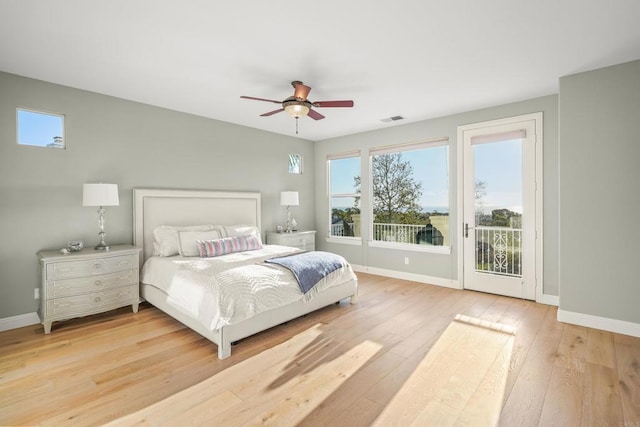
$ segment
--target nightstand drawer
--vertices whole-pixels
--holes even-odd
[[[46,315],[49,320],[64,319],[72,317],[95,313],[111,309],[138,302],[138,284],[104,291],[81,295],[52,299],[46,301]]]
[[[46,265],[46,277],[48,281],[71,278],[92,276],[130,270],[138,268],[138,259],[137,255],[128,255],[122,256],[105,257],[94,259],[51,263]]]
[[[271,244],[295,247],[303,250],[310,251],[315,250],[315,231],[298,231],[300,232],[284,233],[276,233],[268,232],[266,236],[267,238],[267,244]]]
[[[290,246],[294,246],[303,250],[308,251],[314,251],[315,249],[315,242],[311,242],[302,240],[302,241],[292,245],[287,245]]]
[[[46,298],[48,299],[99,291],[115,288],[138,283],[138,269],[90,277],[86,277],[70,279],[66,279],[48,282],[46,288]]]
[[[295,234],[290,236],[286,235],[283,235],[279,244],[281,245],[288,246],[296,247],[302,249],[311,250],[315,245],[315,236],[312,234]]]

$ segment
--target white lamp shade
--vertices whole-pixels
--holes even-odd
[[[298,206],[299,202],[298,193],[297,191],[285,191],[281,192],[281,205],[286,206]]]
[[[117,184],[97,183],[92,184],[83,184],[83,206],[118,206],[119,204],[118,188]]]

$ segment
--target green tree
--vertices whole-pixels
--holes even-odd
[[[332,223],[342,223],[343,228],[341,232],[343,236],[354,236],[354,231],[351,226],[352,222],[352,214],[360,214],[359,209],[349,208],[343,209],[333,208],[332,213]]]
[[[413,172],[413,167],[409,161],[403,160],[402,153],[394,153],[374,156],[372,161],[373,181],[373,212],[376,217],[376,222],[405,224],[425,222],[425,215],[421,211],[418,201],[422,195],[422,184],[414,179]],[[355,177],[355,186],[359,191],[361,182],[359,177]]]
[[[482,201],[487,194],[487,185],[486,181],[477,180],[475,181],[474,190],[474,197],[476,201],[478,201],[482,202]]]
[[[474,187],[475,210],[476,216],[482,215],[484,212],[484,198],[487,194],[487,185],[486,181],[479,180],[475,180]],[[480,223],[476,225],[481,225]]]

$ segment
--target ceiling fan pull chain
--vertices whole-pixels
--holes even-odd
[[[299,117],[296,116],[295,118],[296,122],[295,121],[296,125],[296,136],[298,133],[298,123]]]

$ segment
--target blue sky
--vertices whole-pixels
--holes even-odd
[[[45,146],[54,142],[54,136],[59,136],[64,137],[63,132],[63,123],[62,116],[43,113],[37,113],[25,110],[18,110],[18,143],[24,145]]]
[[[476,180],[486,181],[486,195],[482,201],[485,211],[498,208],[506,208],[522,214],[522,145],[521,140],[506,141],[474,145],[474,164]]]
[[[448,147],[442,146],[426,149],[401,152],[403,160],[411,162],[415,176],[421,178],[422,188],[422,195],[418,203],[422,206],[443,208],[448,207]],[[360,157],[355,158],[343,159],[336,161],[332,161],[331,171],[333,184],[340,184],[332,186],[332,193],[354,193],[354,176],[360,175]]]
[[[488,210],[498,208],[508,208],[517,212],[522,212],[522,198],[521,194],[522,182],[522,152],[520,139],[500,142],[474,145],[474,150],[476,179],[486,182],[486,195],[482,201],[484,207]],[[448,180],[449,158],[448,147],[442,146],[422,150],[406,151],[402,153],[403,159],[412,163],[416,177],[422,177],[422,195],[418,204],[432,208],[448,207],[449,201]],[[331,174],[331,181],[334,185],[332,189],[332,193],[354,193],[354,176],[360,175],[360,157],[351,158],[332,161]],[[353,204],[353,199],[348,199],[348,202],[335,200],[333,205],[337,207]]]

